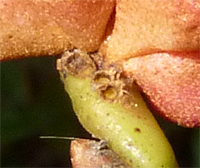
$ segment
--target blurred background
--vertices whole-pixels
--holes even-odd
[[[71,167],[69,154],[70,140],[48,139],[40,139],[39,136],[58,136],[84,138],[90,138],[90,136],[80,125],[73,111],[69,97],[65,91],[56,68],[56,58],[52,57],[41,57],[39,58],[29,58],[5,62],[1,62],[1,136],[1,167]],[[155,116],[163,129],[173,148],[180,166],[181,167],[200,167],[199,158],[200,154],[199,141],[200,129],[187,129],[168,122],[157,116]]]

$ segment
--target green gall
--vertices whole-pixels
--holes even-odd
[[[108,147],[118,154],[120,158],[132,167],[149,168],[159,168],[163,167],[167,168],[178,167],[174,153],[169,143],[164,134],[143,100],[137,86],[133,81],[126,79],[121,75],[121,71],[114,68],[106,69],[99,69],[96,67],[89,73],[87,77],[80,77],[71,73],[66,67],[66,62],[62,62],[62,60],[67,58],[62,58],[58,62],[58,69],[60,72],[63,83],[67,92],[71,98],[74,110],[79,120],[85,129],[93,135],[94,137],[108,141]],[[88,64],[83,62],[77,66],[87,65]],[[68,73],[66,78],[63,74]],[[79,67],[81,69],[85,69],[80,67]]]

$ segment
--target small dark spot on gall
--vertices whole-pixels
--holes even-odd
[[[109,113],[105,114],[108,116],[111,114]]]
[[[130,159],[129,162],[132,163],[134,162]]]
[[[142,131],[138,128],[134,128],[134,131],[140,133]]]
[[[10,39],[14,37],[11,35],[8,36],[9,40]]]

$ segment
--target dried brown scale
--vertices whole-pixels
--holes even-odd
[[[96,71],[96,66],[92,59],[86,53],[79,51],[81,50],[75,49],[73,50],[67,51],[66,50],[62,56],[61,63],[61,68],[67,72],[71,72],[69,73],[78,77],[83,78],[87,77],[94,73],[95,69]]]
[[[134,95],[131,90],[133,81],[130,79],[126,78],[122,76],[122,72],[116,71],[113,65],[113,69],[109,70],[105,70],[97,71],[95,72],[94,77],[92,83],[92,88],[102,97],[106,100],[112,102],[119,102],[129,108],[130,107],[134,104],[132,100],[128,100],[131,99],[129,98],[134,99]]]
[[[97,71],[95,72],[92,84],[92,88],[97,91],[100,95],[106,99],[106,97],[110,100],[117,100],[122,94],[122,92],[121,92],[124,86],[124,84],[120,79],[120,73],[117,73],[116,70],[112,69],[110,70],[103,70]],[[115,94],[115,97],[114,95],[106,96],[106,92],[107,94],[109,91],[113,90],[113,94]],[[111,91],[110,94],[112,94]]]
[[[81,52],[83,51],[76,49],[74,49],[72,50],[65,51],[63,55],[59,66],[62,71],[67,71],[62,73],[65,73],[63,74],[69,73],[80,78],[91,77],[93,79],[91,83],[92,89],[98,93],[101,97],[110,102],[119,102],[123,104],[124,106],[129,108],[134,105],[133,101],[128,99],[134,99],[134,96],[129,96],[134,94],[131,91],[133,80],[127,78],[123,76],[123,72],[121,66],[118,64],[107,64],[104,60],[103,56],[101,54],[97,53],[89,53]]]
[[[94,53],[90,53],[88,56],[92,59],[96,66],[96,69],[99,70],[103,69],[104,63],[105,61],[103,57],[101,56],[103,55],[97,52]]]
[[[61,60],[58,61],[58,68],[61,72],[61,77],[65,85],[65,88],[69,95],[72,101],[74,110],[79,120],[85,129],[97,138],[108,140],[108,146],[114,151],[128,164],[133,167],[160,167],[161,165],[165,165],[165,167],[173,167],[177,166],[176,160],[172,150],[163,133],[152,115],[145,105],[137,86],[134,86],[134,82],[124,77],[120,66],[116,64],[108,64],[104,62],[101,63],[101,70],[97,67],[90,72],[85,73],[81,70],[86,68],[83,67],[88,65],[85,63],[89,62],[96,65],[91,57],[91,53],[83,54],[80,50],[66,52]],[[76,57],[81,59],[81,61],[75,59],[74,67],[78,66],[84,66],[79,69],[81,72],[74,71],[72,66],[69,68],[65,67],[69,62],[66,58],[69,56],[77,55],[77,51],[84,55],[86,60],[82,61],[83,57]],[[135,133],[134,128],[139,128],[140,132],[139,137],[137,132]],[[63,74],[69,73],[68,77],[63,76],[62,71],[67,71]],[[158,155],[162,150],[166,154],[158,156]],[[83,73],[85,75],[78,76],[79,73]],[[149,137],[152,141],[146,141]],[[101,72],[103,75],[103,79],[101,79]],[[73,73],[78,73],[75,75],[70,75]],[[98,77],[94,78],[97,73]]]

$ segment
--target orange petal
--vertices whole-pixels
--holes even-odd
[[[171,121],[183,126],[188,127],[196,127],[200,126],[200,63],[199,52],[195,52],[187,53],[181,52],[183,53],[160,53],[133,58],[124,63],[124,70],[128,73],[130,77],[134,78],[147,96],[153,105],[160,114]]]
[[[127,59],[127,58],[149,54],[162,51],[188,51],[199,50],[200,42],[200,35],[199,31],[200,27],[200,0],[178,0],[174,1],[164,0],[147,0],[143,1],[139,0],[118,0],[116,8],[116,19],[114,28],[107,47],[107,60],[112,61]]]
[[[102,1],[96,0],[90,1],[92,0],[58,0],[60,1],[52,0],[0,0],[0,23],[1,27],[0,36],[0,52],[1,50],[0,59],[3,60],[24,57],[48,55],[54,55],[62,53],[67,48],[76,47],[88,51],[94,51],[98,49],[101,42],[109,19],[115,5],[115,1],[111,0],[106,0]]]

